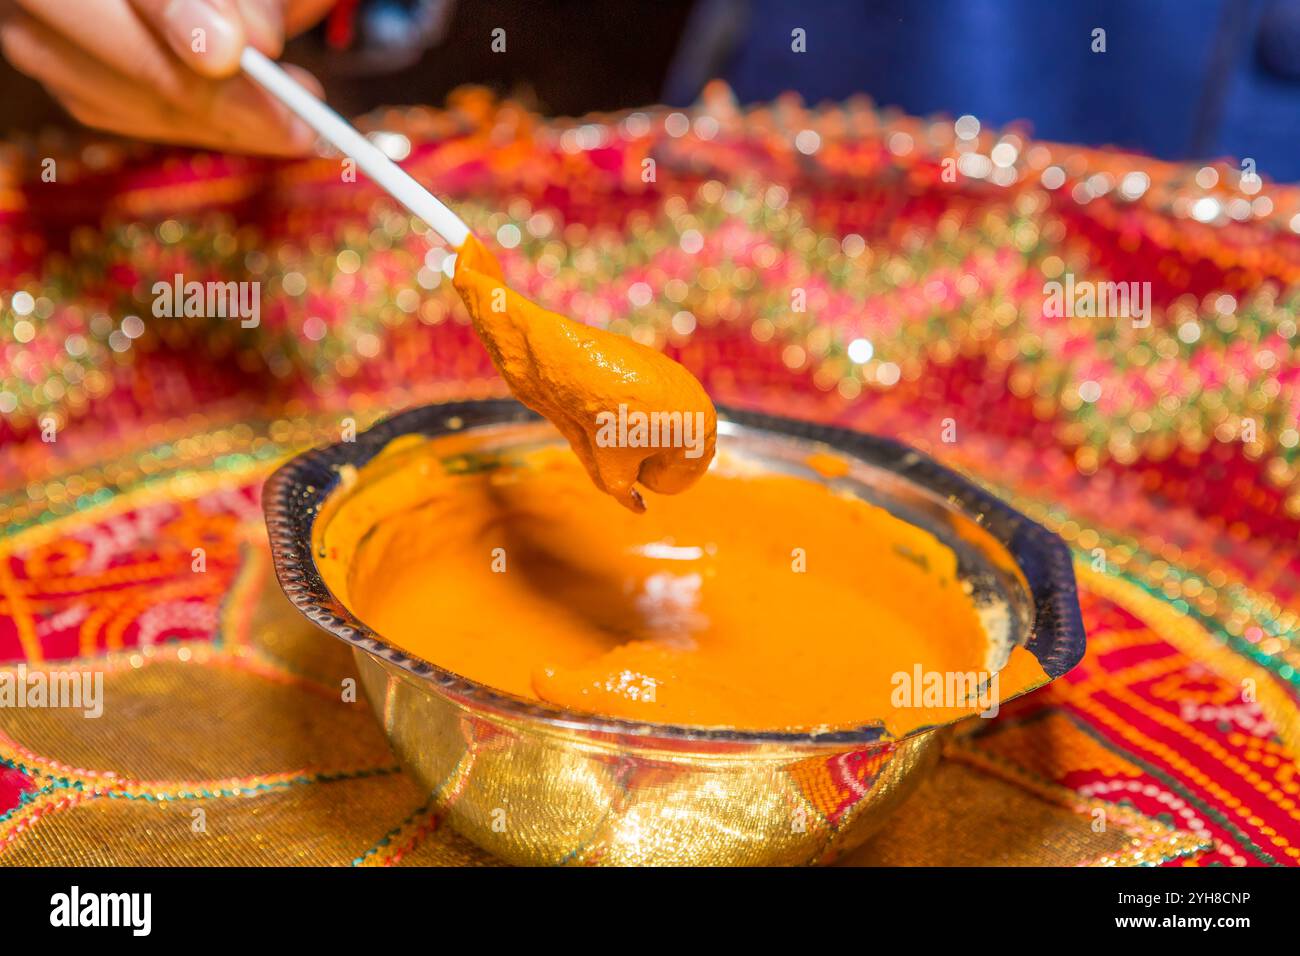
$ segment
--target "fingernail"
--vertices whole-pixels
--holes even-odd
[[[319,136],[311,127],[301,120],[295,118],[290,121],[290,142],[293,149],[297,152],[308,152],[316,146]]]
[[[230,71],[238,61],[244,39],[239,26],[220,14],[214,7],[202,0],[172,0],[164,12],[164,30],[169,41],[178,53],[210,75],[220,75]]]
[[[266,3],[261,0],[239,0],[239,8],[250,43],[269,56],[278,57],[284,49],[283,22],[273,17]]]
[[[320,81],[311,73],[293,64],[285,64],[284,67],[287,72],[317,98],[324,100],[326,91]]]

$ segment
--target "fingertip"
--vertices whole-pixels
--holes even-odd
[[[226,102],[230,108],[229,116],[241,118],[247,131],[255,131],[259,143],[258,152],[280,156],[303,156],[312,153],[318,142],[318,134],[271,95],[246,79],[234,80]]]
[[[295,117],[290,124],[287,146],[292,155],[304,155],[312,151],[316,146],[320,136],[309,126]]]
[[[307,89],[315,97],[322,100],[326,97],[323,85],[313,74],[298,66],[291,64],[281,64],[284,68],[293,78]]]
[[[242,20],[248,43],[270,58],[277,59],[283,52],[285,39],[283,16],[271,9],[266,0],[237,0],[239,14]]]
[[[197,72],[208,77],[218,78],[233,75],[239,68],[239,59],[246,42],[243,26],[237,18],[228,16],[207,0],[171,0],[164,12],[164,33],[169,44],[180,57]]]

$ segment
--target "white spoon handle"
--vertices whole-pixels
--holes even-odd
[[[245,73],[274,96],[326,140],[354,161],[378,185],[435,231],[453,248],[460,248],[471,231],[460,218],[403,170],[338,114],[312,95],[277,64],[252,47],[246,47],[241,54],[241,65]]]

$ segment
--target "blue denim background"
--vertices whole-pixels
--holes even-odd
[[[1125,147],[1169,159],[1254,158],[1260,174],[1282,181],[1300,180],[1300,0],[825,0],[700,0],[693,10],[665,88],[669,102],[689,103],[708,74],[726,77],[744,102],[768,99],[787,89],[798,90],[809,104],[866,91],[881,105],[894,105],[914,114],[972,114],[994,127],[1023,118],[1039,138]],[[791,29],[806,29],[807,53],[791,52]],[[1106,53],[1091,52],[1093,28],[1106,30]]]

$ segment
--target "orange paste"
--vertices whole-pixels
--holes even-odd
[[[620,335],[591,327],[539,307],[506,287],[499,263],[472,234],[458,250],[453,284],[467,306],[476,331],[508,386],[521,402],[551,420],[568,441],[595,485],[635,512],[645,508],[635,482],[662,494],[676,494],[696,482],[708,467],[716,443],[716,412],[705,390],[687,370],[663,354]],[[638,436],[636,426],[644,421],[664,424],[664,428]],[[676,425],[666,441],[651,446],[644,443]],[[630,420],[633,428],[617,428]]]
[[[356,615],[392,643],[447,670],[505,692],[581,711],[646,721],[763,730],[859,726],[880,719],[895,734],[980,711],[980,704],[899,699],[898,674],[980,673],[992,658],[986,632],[956,570],[955,554],[929,533],[813,478],[759,473],[754,465],[724,454],[687,495],[656,498],[644,515],[609,507],[574,458],[555,444],[504,462],[467,466],[456,437],[436,439],[400,438],[331,499],[317,524],[318,559],[327,585]],[[999,677],[1001,699],[1046,681],[1035,659],[1016,647]]]

